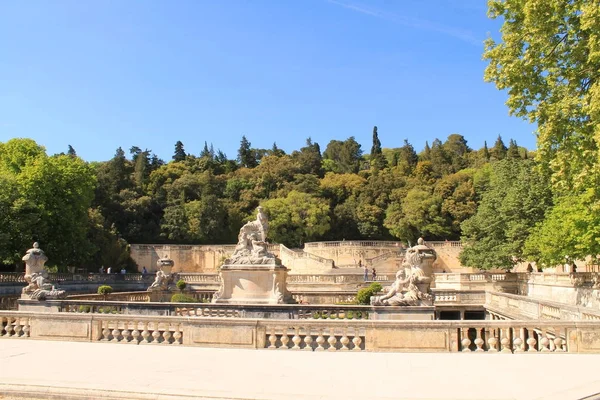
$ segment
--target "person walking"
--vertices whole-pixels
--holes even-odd
[[[376,271],[374,267],[372,270],[372,281],[376,281]]]
[[[147,270],[145,266],[144,266],[142,270],[142,275],[146,275],[147,274]]]
[[[112,268],[110,265],[107,270],[107,274],[111,274],[112,272]]]

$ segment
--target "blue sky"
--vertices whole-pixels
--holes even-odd
[[[301,148],[309,136],[324,149],[330,140],[343,140],[353,135],[367,153],[371,148],[372,127],[377,124],[382,147],[400,147],[406,138],[419,150],[437,137],[443,140],[451,133],[464,134],[472,148],[480,148],[486,139],[491,146],[500,133],[507,144],[510,137],[532,150],[535,146],[534,126],[507,114],[506,95],[483,81],[482,43],[488,33],[497,38],[500,22],[487,19],[484,0],[210,0],[31,1],[0,2],[0,143],[14,137],[30,137],[46,147],[50,154],[65,151],[70,143],[86,161],[108,160],[119,146],[148,148],[167,161],[172,157],[175,142],[181,139],[188,153],[198,154],[206,141],[235,159],[242,134],[247,136],[253,147],[270,148],[273,142],[288,152]]]

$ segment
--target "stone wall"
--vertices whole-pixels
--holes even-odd
[[[357,268],[359,261],[365,266],[376,269],[380,273],[396,273],[403,261],[403,253],[405,249],[401,242],[387,241],[335,241],[306,243],[304,249],[288,249],[277,244],[269,245],[269,251],[282,258],[283,264],[297,274],[330,273],[334,264],[337,269],[350,268]],[[153,245],[131,244],[131,256],[137,264],[139,272],[145,266],[149,272],[156,270],[156,260],[166,256],[175,262],[174,272],[215,273],[224,260],[233,253],[236,245]],[[471,268],[461,267],[457,257],[462,249],[460,242],[425,242],[438,253],[438,258],[433,266],[435,272],[474,272]]]

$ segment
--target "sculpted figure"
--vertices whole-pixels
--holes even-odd
[[[166,289],[167,283],[167,277],[165,273],[161,270],[158,270],[154,281],[152,284],[148,289],[148,291],[155,290]]]
[[[227,262],[230,264],[264,264],[277,263],[275,256],[267,251],[267,244],[266,240],[268,229],[268,220],[266,215],[263,211],[263,208],[259,206],[257,209],[257,216],[256,220],[248,222],[241,228],[238,237],[238,241],[234,253]]]
[[[29,284],[22,289],[22,293],[26,295],[31,299],[37,300],[56,299],[66,297],[66,292],[63,290],[57,290],[47,279],[48,275],[46,270],[42,270],[41,272],[36,272],[30,275],[26,276],[26,279]]]

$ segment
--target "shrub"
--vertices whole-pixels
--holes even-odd
[[[179,279],[176,284],[176,286],[182,293],[184,289],[185,289],[187,285],[185,281],[183,279]]]
[[[89,313],[91,312],[91,308],[90,306],[86,306],[83,305],[79,306],[79,313]]]
[[[105,296],[113,292],[113,288],[111,286],[107,285],[103,285],[98,287],[97,293]]]
[[[178,293],[180,294],[174,294],[171,298],[171,302],[182,303],[195,303],[198,301],[197,300],[190,296],[188,296],[184,294]]]
[[[380,283],[374,282],[369,287],[365,288],[359,290],[356,297],[357,303],[363,305],[370,305],[370,297],[374,295],[375,293],[379,292],[383,289]]]

